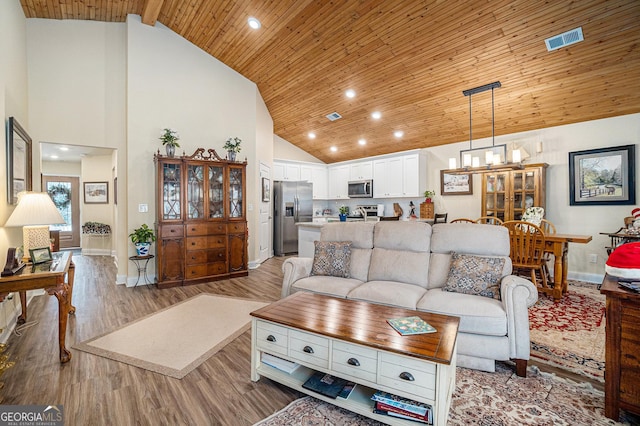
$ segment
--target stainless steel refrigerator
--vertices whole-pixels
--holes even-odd
[[[298,231],[296,223],[303,222],[312,222],[313,207],[312,200],[312,183],[302,181],[298,182],[284,181],[275,181],[273,187],[274,203],[274,252],[276,256],[281,256],[298,252]]]

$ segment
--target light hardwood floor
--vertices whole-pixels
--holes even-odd
[[[73,349],[74,344],[96,336],[203,292],[263,301],[279,300],[282,277],[281,266],[284,258],[273,257],[245,277],[199,285],[159,290],[151,286],[131,288],[115,284],[116,269],[111,258],[106,256],[74,256],[76,270],[73,300],[78,312],[69,319],[66,344],[74,356],[69,363],[61,365],[58,360],[57,331],[57,300],[49,295],[37,296],[29,306],[29,322],[38,321],[20,337],[11,335],[5,355],[17,363],[0,377],[4,386],[0,391],[0,404],[64,404],[66,425],[250,425],[281,409],[302,394],[263,378],[257,384],[250,381],[250,330],[244,333],[181,380],[175,379]],[[552,371],[543,364],[538,364],[543,371]],[[553,371],[573,379],[561,370]]]
[[[73,349],[74,344],[104,333],[144,316],[203,292],[263,301],[279,300],[282,277],[281,266],[283,258],[272,258],[246,277],[193,286],[159,290],[154,287],[129,288],[115,284],[116,269],[111,258],[106,256],[73,256],[76,269],[73,302],[78,312],[68,320],[67,347],[72,353],[71,362],[61,365],[58,359],[57,330],[57,299],[47,295],[35,297],[28,308],[28,322],[37,321],[36,325],[27,329],[21,337],[11,335],[5,355],[17,363],[1,376],[0,404],[64,404],[66,425],[250,425],[270,415],[301,395],[265,378],[254,384],[250,379],[250,330],[244,333],[184,378],[179,380]]]

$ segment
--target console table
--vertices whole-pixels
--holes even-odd
[[[68,314],[75,314],[75,307],[71,304],[75,268],[70,251],[52,253],[53,261],[35,265],[29,264],[18,274],[0,278],[0,302],[11,292],[19,292],[21,300],[21,314],[18,319],[18,324],[24,323],[27,318],[26,291],[30,290],[43,289],[49,294],[57,297],[59,308],[59,314],[58,333],[60,362],[65,363],[71,359],[71,354],[65,347]],[[65,276],[68,277],[65,283]]]
[[[314,397],[384,423],[396,425],[416,425],[413,421],[373,413],[374,402],[370,399],[377,389],[428,404],[433,408],[433,425],[446,425],[456,374],[456,346],[459,318],[450,316],[421,312],[304,292],[298,292],[252,313],[251,380],[256,381],[263,376]],[[306,389],[302,385],[317,370],[358,383],[348,399],[333,399]],[[402,336],[386,323],[386,319],[418,315],[437,329],[437,333]],[[290,374],[261,362],[262,351],[302,365]]]
[[[617,278],[606,274],[600,292],[606,295],[606,335],[605,362],[606,366],[605,379],[605,416],[618,421],[620,408],[640,415],[640,371],[638,367],[640,363],[640,294],[619,287]]]

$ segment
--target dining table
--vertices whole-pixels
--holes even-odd
[[[551,293],[554,301],[560,300],[567,291],[568,287],[567,275],[568,271],[568,255],[569,243],[587,244],[592,240],[592,236],[588,235],[564,234],[557,233],[555,234],[545,234],[545,253],[553,254],[555,259],[554,261],[553,286]]]

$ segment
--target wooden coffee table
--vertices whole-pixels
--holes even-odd
[[[446,425],[453,390],[455,386],[456,346],[459,318],[331,297],[305,292],[299,292],[251,313],[252,321],[251,379],[256,382],[263,376],[314,397],[388,424],[401,425],[416,425],[413,421],[373,413],[374,402],[370,399],[377,389],[431,405],[433,409],[434,425]],[[358,383],[348,399],[333,399],[303,388],[302,385],[316,371],[321,371]],[[386,323],[386,319],[412,316],[419,316],[437,329],[436,333],[407,336],[402,336]],[[302,365],[290,374],[261,362],[262,351]]]

